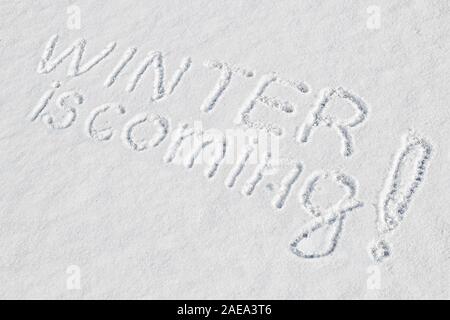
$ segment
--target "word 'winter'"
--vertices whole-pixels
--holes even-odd
[[[302,130],[298,132],[297,142],[307,144],[313,131],[321,125],[334,129],[341,138],[343,154],[346,158],[353,153],[353,138],[350,131],[361,125],[367,119],[368,109],[365,103],[361,98],[342,88],[322,90],[322,96],[308,119],[301,125]],[[152,70],[154,78],[153,91],[150,101],[155,103],[168,98],[180,84],[186,73],[192,69],[193,63],[191,57],[183,58],[178,68],[169,79],[166,70],[164,55],[159,51],[150,51],[134,66],[130,65],[133,59],[138,59],[138,50],[135,46],[125,49],[118,62],[112,66],[112,70],[106,77],[103,84],[108,89],[118,82],[127,67],[131,69],[131,75],[127,76],[124,91],[128,93],[134,92],[146,73]],[[295,81],[284,79],[274,72],[261,74],[260,79],[255,88],[249,95],[236,114],[234,123],[249,128],[254,128],[264,130],[279,137],[284,133],[280,125],[272,123],[266,123],[251,118],[251,113],[258,104],[264,105],[274,111],[283,114],[293,113],[297,108],[293,103],[265,93],[270,86],[276,85],[289,88],[302,95],[307,94],[311,91],[310,86],[303,81]],[[117,48],[116,42],[109,43],[103,50],[86,61],[85,55],[87,44],[87,40],[79,39],[57,54],[55,52],[59,39],[58,35],[54,35],[49,40],[38,64],[37,73],[47,74],[52,72],[61,64],[72,56],[67,71],[67,77],[76,77],[84,75],[108,59]],[[200,110],[206,113],[212,112],[216,107],[218,102],[236,77],[245,78],[255,77],[255,71],[216,61],[206,61],[202,64],[207,68],[218,73],[217,82],[200,105]],[[325,113],[331,101],[336,99],[341,99],[354,107],[356,113],[349,119],[340,119]]]

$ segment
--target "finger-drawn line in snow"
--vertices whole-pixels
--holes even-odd
[[[41,118],[50,128],[55,129],[64,129],[70,127],[76,119],[77,115],[76,108],[72,107],[67,104],[67,99],[72,98],[74,102],[78,105],[82,104],[84,99],[82,95],[75,91],[69,91],[61,94],[57,99],[56,103],[60,110],[65,111],[65,114],[61,121],[56,121],[56,117],[47,112],[47,113],[42,114]]]
[[[303,187],[302,204],[314,220],[304,226],[302,233],[291,244],[291,251],[302,258],[317,258],[330,255],[335,249],[339,237],[342,231],[344,219],[348,213],[362,206],[362,202],[356,200],[356,182],[351,176],[323,171],[309,178]],[[392,171],[385,183],[378,208],[379,239],[374,242],[370,251],[376,262],[390,255],[390,245],[383,237],[396,228],[405,215],[413,196],[425,177],[427,163],[430,159],[432,148],[430,143],[411,134],[402,147]],[[367,120],[368,108],[363,99],[343,88],[324,89],[316,105],[295,135],[297,142],[308,143],[314,130],[321,125],[334,129],[342,139],[342,153],[345,158],[354,154],[354,144],[351,129],[359,127]],[[262,75],[255,89],[240,109],[234,122],[245,127],[246,132],[251,127],[278,137],[283,134],[284,129],[278,125],[250,119],[250,114],[259,102],[275,111],[286,115],[294,112],[298,107],[291,102],[265,94],[266,89],[273,83],[293,89],[303,94],[309,93],[310,89],[306,83],[281,79],[276,73]],[[214,156],[205,171],[205,176],[212,179],[223,162],[228,149],[227,137],[217,135],[204,139],[206,132],[193,129],[183,122],[172,135],[170,143],[163,158],[164,162],[171,163],[180,153],[184,140],[201,137],[200,141],[183,160],[186,167],[190,169],[207,148],[214,147]],[[72,55],[72,60],[66,72],[68,77],[76,77],[85,74],[106,59],[116,49],[116,43],[112,42],[96,55],[82,64],[87,42],[80,38],[54,58],[59,36],[55,35],[49,39],[37,67],[37,73],[49,74]],[[171,78],[167,81],[163,54],[159,51],[151,51],[128,78],[125,90],[132,93],[148,69],[152,67],[154,73],[152,101],[157,102],[172,94],[192,65],[191,57],[184,58]],[[50,113],[47,108],[61,86],[60,81],[54,81],[50,89],[43,94],[28,116],[32,122],[39,118],[51,129],[65,129],[73,125],[77,117],[77,109],[69,103],[80,105],[84,102],[83,96],[76,91],[65,91],[56,100],[57,113]],[[168,120],[160,115],[141,113],[129,120],[121,132],[122,142],[134,151],[142,151],[161,144],[169,133]],[[206,61],[204,66],[220,71],[217,83],[202,102],[200,109],[207,113],[212,111],[229,86],[235,74],[245,78],[253,78],[256,72],[223,62]],[[113,110],[119,115],[125,115],[125,108],[116,103],[108,103],[95,108],[88,115],[85,125],[86,135],[98,141],[110,141],[116,130],[107,124],[100,129],[95,125],[99,117]],[[320,179],[331,179],[346,190],[347,196],[330,208],[324,211],[313,204],[311,196],[316,190],[316,184]],[[283,208],[304,168],[300,161],[295,161],[295,165],[281,180],[278,191],[272,200],[272,206],[277,209]],[[225,179],[225,186],[232,188],[254,154],[260,149],[261,143],[256,139],[244,148]],[[269,150],[240,190],[242,194],[250,196],[272,167],[273,153]],[[136,56],[137,48],[131,47],[126,50],[107,76],[103,85],[108,88],[115,84],[125,69]],[[299,247],[309,240],[315,232],[323,228],[332,228],[331,237],[328,247],[307,252]],[[348,101],[356,112],[350,119],[339,119],[326,114],[332,100]],[[146,122],[155,126],[158,131],[149,139],[138,140],[133,131]],[[420,153],[409,185],[400,188],[408,179],[403,170],[411,164],[406,159],[415,152]]]
[[[299,161],[291,171],[282,179],[278,193],[273,198],[272,204],[275,208],[279,209],[283,208],[287,198],[291,191],[294,185],[299,178],[302,172],[303,168],[303,164]]]
[[[298,130],[297,141],[301,143],[307,143],[314,129],[318,127],[322,124],[335,129],[341,137],[343,145],[342,150],[343,157],[349,157],[354,152],[353,139],[349,131],[351,129],[360,126],[363,122],[367,120],[368,110],[366,103],[360,98],[341,87],[335,89],[331,89],[327,88],[322,90],[320,97],[315,107],[310,114],[310,120],[303,124],[301,130]],[[354,108],[356,112],[352,118],[348,119],[340,120],[324,114],[329,104],[332,100],[338,98],[343,99],[349,102]]]
[[[159,115],[154,114],[140,113],[128,121],[125,125],[122,132],[122,140],[126,146],[130,147],[133,151],[142,151],[147,150],[148,146],[157,147],[166,137],[168,133],[169,127],[169,121],[165,118]],[[146,140],[142,139],[138,141],[133,137],[133,132],[137,126],[138,126],[147,122],[151,123],[157,127],[157,131],[154,135],[150,140]]]
[[[251,145],[247,145],[238,158],[237,162],[234,165],[227,176],[225,180],[225,186],[229,188],[232,188],[235,184],[238,177],[242,172],[244,170],[245,166],[249,160],[251,155],[255,149],[258,142],[257,138],[256,138],[252,140]]]
[[[186,167],[190,169],[194,166],[194,162],[199,156],[202,151],[209,146],[214,148],[214,154],[212,164],[211,162],[210,167],[205,169],[204,173],[207,178],[212,178],[216,173],[219,166],[224,159],[225,158],[227,143],[225,135],[219,132],[213,132],[213,134],[208,134],[208,132],[202,132],[195,134],[199,138],[191,153],[187,155],[184,161]],[[205,159],[201,159],[204,161]]]
[[[280,85],[294,89],[303,94],[310,92],[309,86],[304,82],[296,82],[282,79],[275,73],[270,73],[262,76],[258,84],[252,94],[248,98],[240,110],[237,117],[234,119],[235,124],[242,124],[250,128],[255,128],[266,131],[279,137],[283,132],[282,128],[275,124],[269,123],[265,124],[260,121],[252,120],[250,118],[250,112],[255,108],[257,103],[260,103],[269,107],[278,112],[291,113],[296,109],[292,103],[279,99],[281,98],[267,96],[264,93],[271,84],[276,83]]]
[[[114,103],[107,103],[109,104],[104,104],[97,107],[92,110],[88,116],[86,121],[85,128],[87,135],[95,140],[100,141],[106,141],[112,138],[115,131],[112,127],[106,127],[99,129],[96,128],[95,123],[97,119],[100,115],[105,113],[111,109],[115,111],[117,114],[121,115],[125,114],[126,110],[122,105]]]
[[[135,55],[137,51],[137,48],[133,47],[127,49],[124,53],[122,57],[113,69],[113,71],[108,76],[105,81],[104,84],[105,87],[109,87],[113,85],[121,72],[122,72],[128,63],[132,60]]]
[[[107,45],[106,48],[83,64],[81,63],[86,47],[87,41],[84,39],[77,39],[72,45],[67,48],[58,56],[52,60],[51,59],[54,53],[59,37],[58,35],[53,35],[48,42],[37,68],[37,73],[50,73],[70,55],[74,54],[72,61],[68,67],[67,76],[74,77],[81,75],[87,72],[102,61],[112,53],[116,46],[116,42],[112,42]]]
[[[230,66],[228,63],[216,61],[206,61],[203,65],[211,69],[217,69],[220,71],[220,75],[217,84],[204,101],[201,106],[200,109],[205,112],[209,112],[213,110],[220,97],[221,97],[230,84],[234,73],[243,77],[249,78],[254,76],[254,72],[234,66]]]
[[[168,163],[172,162],[175,158],[177,154],[177,153],[181,146],[183,141],[187,138],[191,136],[195,133],[194,129],[189,127],[190,126],[186,123],[181,123],[176,130],[172,136],[170,145],[167,149],[165,156],[163,158],[164,163]]]
[[[166,76],[163,58],[163,54],[158,51],[151,51],[141,63],[130,78],[125,91],[133,92],[147,69],[152,65],[154,69],[154,80],[152,101],[157,101],[173,93],[174,89],[180,82],[182,77],[189,69],[191,65],[191,58],[189,57],[182,59],[180,66],[171,79],[167,84],[168,89],[166,89],[165,80]]]
[[[405,216],[414,195],[423,182],[427,168],[428,162],[430,161],[432,152],[432,145],[425,139],[411,131],[403,137],[403,141],[391,170],[385,182],[384,188],[381,193],[377,210],[377,223],[379,235],[379,239],[373,242],[370,248],[371,257],[377,262],[381,262],[385,258],[391,255],[389,243],[384,239],[386,234],[390,233],[397,228]],[[405,173],[407,169],[413,169],[413,174],[409,176]],[[408,160],[408,156],[413,156],[414,162],[412,159]]]
[[[305,225],[300,233],[290,245],[291,251],[296,255],[302,258],[310,259],[324,257],[332,254],[336,247],[343,228],[343,223],[345,218],[348,213],[363,206],[363,202],[356,200],[357,190],[356,179],[342,173],[332,173],[323,171],[314,172],[306,182],[304,186],[304,190],[301,197],[303,205],[306,210],[314,219]],[[316,191],[316,185],[320,179],[332,180],[336,183],[343,187],[346,193],[336,204],[324,210],[318,206],[313,205],[311,198],[312,194]],[[300,244],[307,242],[314,232],[327,226],[335,229],[330,231],[332,235],[327,247],[323,249],[310,252],[306,252],[298,248]]]
[[[48,111],[45,111],[53,98],[57,90],[61,87],[61,83],[58,81],[52,82],[52,88],[44,93],[28,116],[28,117],[32,122],[39,118],[51,129],[65,129],[71,126],[74,122],[77,116],[76,108],[69,105],[68,101],[71,97],[74,104],[79,105],[83,104],[84,100],[83,95],[76,91],[67,91],[60,94],[56,100],[55,104],[59,112],[65,113],[61,120],[57,121],[57,117]]]
[[[268,152],[265,157],[263,161],[256,167],[252,175],[246,182],[243,187],[241,193],[247,196],[248,196],[252,195],[257,185],[263,178],[267,169],[271,167],[270,161],[272,157],[272,153]]]
[[[32,110],[29,114],[28,117],[31,121],[35,121],[42,113],[43,111],[48,105],[50,101],[53,97],[57,89],[61,88],[61,82],[57,81],[51,83],[52,89],[46,91],[39,100],[35,107]]]

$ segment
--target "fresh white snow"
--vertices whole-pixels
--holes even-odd
[[[55,1],[7,0],[0,3],[0,290],[0,298],[115,299],[449,299],[450,242],[449,231],[450,147],[449,139],[450,1],[325,1],[307,0],[265,1],[173,0]]]

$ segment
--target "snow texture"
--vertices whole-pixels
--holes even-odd
[[[314,0],[261,1],[181,0],[96,1],[2,0],[0,10],[0,298],[126,299],[449,299],[450,242],[449,231],[450,148],[449,138],[450,2],[439,0],[318,1]]]

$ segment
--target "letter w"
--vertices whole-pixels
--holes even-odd
[[[68,77],[75,77],[85,73],[106,58],[116,47],[116,43],[114,42],[109,43],[106,48],[83,64],[81,63],[87,43],[85,39],[78,39],[69,47],[56,57],[52,58],[56,46],[58,41],[58,35],[53,35],[48,42],[37,68],[37,72],[41,74],[50,73],[67,58],[74,53],[75,53],[69,66],[67,73]]]

